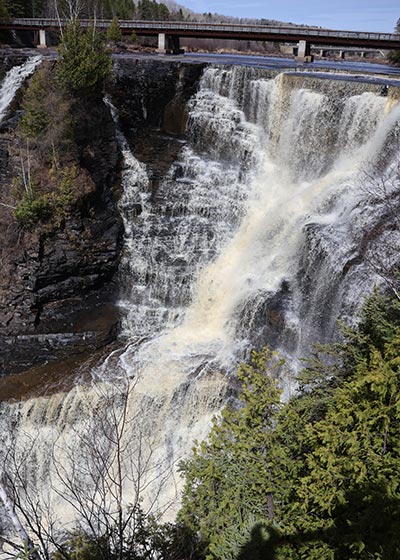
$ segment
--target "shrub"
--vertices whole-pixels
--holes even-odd
[[[34,229],[38,223],[46,221],[51,215],[51,203],[48,195],[46,194],[37,193],[35,189],[30,189],[22,198],[17,205],[16,209],[14,211],[14,216],[23,229],[30,230]]]
[[[387,56],[388,59],[391,64],[398,66],[400,66],[400,50],[395,50],[397,51],[390,51]]]

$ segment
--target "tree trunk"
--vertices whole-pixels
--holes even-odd
[[[0,499],[3,503],[7,514],[14,528],[23,542],[24,546],[26,546],[29,552],[29,558],[33,560],[40,560],[40,557],[38,553],[35,549],[34,543],[33,543],[25,529],[21,523],[17,514],[13,503],[9,497],[2,482],[0,480]]]

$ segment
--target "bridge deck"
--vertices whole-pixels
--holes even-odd
[[[183,37],[233,39],[297,43],[300,39],[314,44],[340,46],[364,47],[386,49],[400,49],[400,35],[387,33],[348,31],[333,30],[316,28],[288,26],[269,26],[230,24],[218,24],[187,22],[161,22],[126,20],[121,20],[119,24],[123,33],[130,33],[134,32],[144,35],[155,35],[162,33]],[[67,20],[18,18],[13,20],[0,20],[0,29],[22,29],[26,30],[51,29],[56,29],[67,24]],[[111,20],[96,20],[96,27],[106,29],[111,25]],[[93,26],[93,20],[80,20],[82,26]]]

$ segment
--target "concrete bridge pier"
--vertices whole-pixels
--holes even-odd
[[[48,47],[47,37],[46,30],[42,29],[40,29],[39,32],[39,41],[38,48],[44,48]]]
[[[163,33],[158,33],[158,47],[157,51],[164,54],[183,54],[184,50],[180,48],[180,40],[179,36],[175,35],[170,35]]]
[[[310,43],[305,40],[300,40],[297,47],[297,54],[295,58],[297,61],[306,62],[308,63],[313,61],[313,57],[311,54],[311,47]]]

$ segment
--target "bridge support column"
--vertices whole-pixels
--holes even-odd
[[[295,57],[297,61],[306,62],[311,62],[313,61],[313,57],[311,54],[310,47],[310,43],[304,40],[300,40],[298,44],[296,57]]]
[[[49,45],[47,43],[47,39],[46,30],[39,30],[39,43],[38,47],[41,48],[45,48]]]
[[[183,54],[184,50],[180,48],[180,40],[179,36],[175,35],[168,35],[164,33],[159,33],[158,38],[158,52],[165,54]]]

